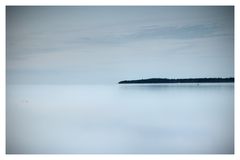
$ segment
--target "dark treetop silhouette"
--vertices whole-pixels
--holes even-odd
[[[125,84],[142,83],[230,83],[234,82],[234,78],[232,77],[228,78],[192,78],[180,79],[176,79],[160,78],[152,78],[148,79],[132,80],[126,80],[118,82],[120,84]]]

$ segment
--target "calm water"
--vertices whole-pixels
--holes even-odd
[[[234,153],[234,84],[206,84],[200,85],[186,84],[184,85],[85,85],[11,85],[7,86],[7,153],[206,153]]]

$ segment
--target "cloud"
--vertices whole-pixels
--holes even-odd
[[[219,25],[213,24],[194,24],[196,25],[180,26],[164,26],[164,27],[156,25],[141,26],[137,27],[133,30],[134,29],[127,30],[120,32],[113,32],[113,30],[111,34],[111,27],[109,32],[96,35],[92,34],[91,34],[87,36],[80,36],[82,35],[77,36],[73,39],[70,40],[69,43],[88,44],[110,44],[110,45],[134,42],[135,41],[148,40],[157,39],[161,40],[162,39],[172,39],[176,40],[185,39],[183,40],[197,39],[213,37],[220,36],[227,36],[231,35],[231,33],[227,33],[221,32],[221,28]]]
[[[155,26],[150,26],[146,27],[140,31],[131,36],[137,39],[140,38],[156,38],[167,39],[188,39],[199,38],[210,37],[220,35],[215,33],[218,29],[219,28],[215,25],[209,24],[210,25],[198,24],[197,25],[185,26],[178,27],[178,26],[161,27]]]

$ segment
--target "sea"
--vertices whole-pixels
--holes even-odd
[[[206,83],[204,84],[129,84],[97,85],[7,85],[6,98],[6,153],[9,154],[234,154],[234,83]]]

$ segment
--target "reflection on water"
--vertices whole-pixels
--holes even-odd
[[[206,153],[226,153],[230,154],[234,152],[234,88],[233,84],[185,84],[181,85],[177,84],[172,85],[115,85],[111,86],[97,85],[88,86],[74,85],[70,86],[66,85],[59,86],[49,85],[17,85],[7,86],[7,153]]]

